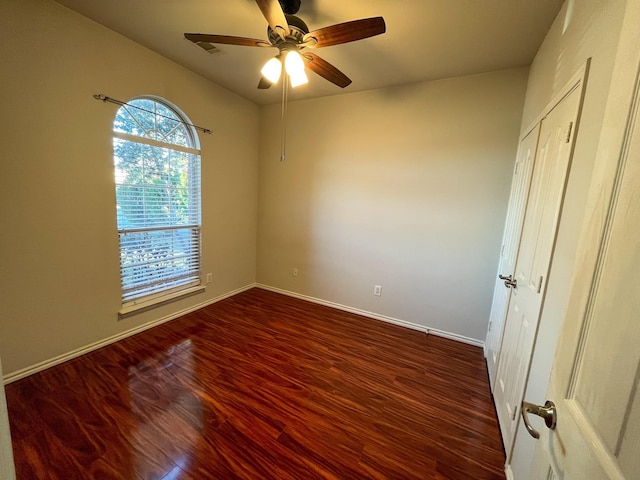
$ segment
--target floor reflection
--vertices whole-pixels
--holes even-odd
[[[166,480],[176,480],[184,476],[183,467],[187,464],[194,453],[203,433],[203,415],[205,407],[202,400],[193,387],[196,379],[194,349],[192,339],[187,339],[168,348],[129,367],[129,387],[132,415],[136,422],[136,426],[131,432],[135,470],[139,472],[144,470],[150,451],[155,453],[156,459],[169,472],[162,478]]]

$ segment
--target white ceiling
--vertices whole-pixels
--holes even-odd
[[[313,51],[341,70],[354,81],[351,85],[342,89],[310,72],[310,83],[290,92],[290,100],[311,98],[529,65],[564,0],[302,0],[302,5],[297,15],[305,21],[311,30],[360,18],[383,16],[388,27],[385,34],[351,43],[318,49]],[[197,73],[258,104],[278,103],[282,91],[277,86],[267,90],[257,90],[261,66],[278,50],[266,48],[219,45],[220,53],[210,54],[183,38],[184,32],[221,34],[266,39],[266,22],[254,0],[56,0],[64,5],[147,47]]]

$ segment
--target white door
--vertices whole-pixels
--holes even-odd
[[[494,398],[506,452],[510,451],[519,419],[520,407],[527,378],[550,266],[573,146],[574,133],[583,91],[580,85],[574,87],[568,95],[542,120],[530,191],[526,209],[521,242],[516,262],[513,288],[508,310],[494,393]]]
[[[525,208],[528,197],[530,183],[539,132],[539,123],[520,142],[511,185],[511,189],[497,275],[485,347],[490,381],[492,392],[495,385],[495,378],[497,370],[505,321],[511,290],[504,285],[504,277],[512,276],[515,271],[515,263],[519,245]]]
[[[11,440],[8,420],[6,399],[5,396],[4,387],[1,382],[2,378],[2,368],[0,362],[0,480],[15,480],[15,474]]]
[[[555,403],[557,410],[557,425],[554,430],[548,430],[540,419],[530,415],[527,420],[542,435],[536,443],[531,478],[545,480],[554,478],[567,480],[598,479],[640,479],[640,107],[640,82],[637,77],[640,61],[640,2],[629,2],[627,8],[610,96],[598,153],[594,179],[590,193],[589,217],[578,253],[582,261],[575,274],[570,300],[550,378],[547,398]]]

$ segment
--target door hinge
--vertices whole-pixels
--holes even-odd
[[[543,276],[539,276],[539,277],[536,288],[537,289],[537,293],[540,293],[543,281]]]
[[[502,257],[504,256],[505,244],[502,244],[500,256]]]
[[[566,137],[565,143],[569,143],[570,142],[571,134],[572,134],[573,122],[570,122],[569,125]]]
[[[518,175],[520,167],[520,166],[522,162],[518,161],[517,161],[515,165],[514,175]]]

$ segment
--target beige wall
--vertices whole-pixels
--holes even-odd
[[[0,0],[0,103],[3,113],[0,143],[3,148],[0,181],[0,218],[3,226],[0,236],[0,352],[6,374],[65,353],[214,298],[255,281],[259,107],[103,27],[49,0]],[[114,185],[110,129],[117,106],[96,101],[91,96],[99,92],[124,101],[144,93],[164,97],[181,108],[194,123],[213,129],[213,135],[202,135],[203,272],[212,272],[214,281],[204,293],[119,321],[120,295]]]
[[[261,118],[258,265],[258,283],[477,340],[485,337],[521,116],[527,68],[511,70],[291,103],[288,110],[287,161],[279,162],[281,130],[279,104],[263,108]],[[382,297],[372,296],[375,283],[383,286]],[[298,277],[291,276],[293,267],[300,269]]]
[[[566,309],[574,269],[579,259],[575,258],[581,227],[584,219],[588,190],[601,131],[607,127],[602,123],[626,1],[620,0],[568,0],[559,14],[539,50],[532,65],[528,82],[522,126],[523,130],[541,114],[546,104],[559,93],[566,82],[588,59],[592,58],[585,97],[557,240],[556,248],[549,279],[547,294],[538,329],[551,337],[560,330]],[[533,357],[529,382],[525,396],[528,401],[543,404],[550,370],[554,357],[556,345],[537,342]],[[514,478],[526,480],[529,474],[533,441],[521,427],[516,436],[512,464]]]

